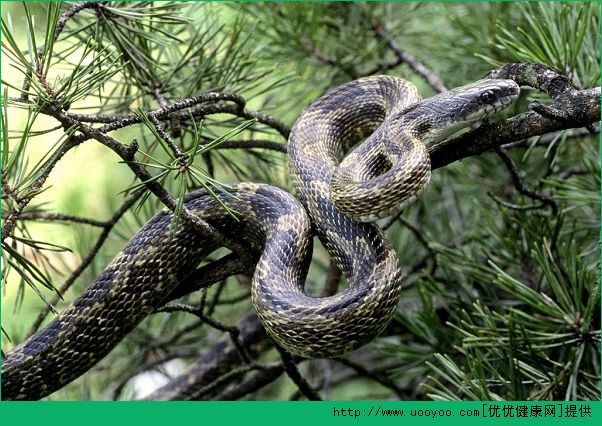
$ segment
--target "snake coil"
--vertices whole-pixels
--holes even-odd
[[[276,342],[291,352],[306,357],[330,357],[340,355],[370,341],[384,329],[394,313],[402,287],[398,257],[381,230],[373,224],[365,223],[392,214],[423,191],[430,178],[429,149],[445,140],[448,135],[507,106],[518,97],[519,87],[512,80],[483,80],[421,101],[416,88],[405,80],[387,76],[373,76],[350,82],[329,92],[306,109],[293,127],[288,144],[290,170],[299,201],[283,190],[263,184],[241,183],[231,186],[231,195],[218,193],[217,198],[237,213],[239,221],[234,221],[212,196],[203,191],[191,192],[185,203],[189,210],[230,237],[243,238],[261,255],[252,282],[252,301],[265,328]],[[150,313],[192,272],[201,260],[217,248],[214,243],[184,224],[170,237],[171,212],[162,210],[144,226],[77,300],[47,326],[8,353],[2,364],[2,399],[39,399],[55,391],[90,369]],[[312,227],[350,283],[346,289],[330,297],[316,298],[305,295],[304,286],[311,253]],[[341,161],[345,152],[367,136],[366,140]]]

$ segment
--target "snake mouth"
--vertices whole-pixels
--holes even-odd
[[[486,106],[483,112],[482,118],[486,118],[492,116],[497,112],[505,109],[508,107],[517,99],[518,95],[511,94],[506,96],[500,97],[498,101],[494,104],[490,104]],[[478,119],[478,114],[475,114],[475,118]]]
[[[463,112],[460,114],[466,122],[475,122],[489,117],[501,110],[505,109],[517,100],[520,94],[520,88],[518,84],[512,80],[503,80],[487,79],[465,86],[465,91],[463,88],[455,89],[460,91],[458,97],[464,100]]]
[[[496,102],[482,106],[482,108],[470,114],[466,117],[466,121],[472,122],[481,120],[485,118],[489,118],[499,111],[503,110],[509,107],[511,104],[515,102],[519,95],[518,85],[516,87],[516,91],[513,91],[507,95],[499,96]]]
[[[501,110],[506,108],[516,101],[520,94],[520,89],[518,85],[514,84],[515,85],[510,85],[508,89],[509,93],[505,95],[499,96],[498,101],[494,105],[495,107],[495,111]]]
[[[496,102],[493,104],[494,108],[492,114],[498,111],[506,108],[516,101],[520,94],[520,87],[515,82],[510,80],[506,88],[507,93],[499,96]]]

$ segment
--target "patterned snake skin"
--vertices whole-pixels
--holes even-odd
[[[340,355],[370,341],[385,328],[394,312],[401,290],[401,276],[397,255],[380,229],[373,225],[355,220],[370,221],[393,213],[420,193],[428,183],[430,175],[428,148],[442,141],[451,133],[508,105],[518,97],[519,87],[512,80],[483,80],[422,101],[413,85],[401,79],[385,76],[373,76],[350,82],[324,95],[303,113],[292,130],[288,145],[290,169],[300,202],[285,191],[263,184],[240,183],[232,186],[231,195],[220,193],[218,197],[238,214],[239,221],[233,220],[210,195],[203,191],[191,192],[185,203],[189,210],[232,238],[242,238],[261,254],[252,283],[252,301],[265,328],[275,341],[291,352],[306,357],[330,357]],[[184,223],[170,239],[171,212],[162,211],[146,224],[77,300],[46,327],[7,354],[2,363],[2,399],[39,399],[62,387],[91,368],[143,319],[154,310],[205,257],[218,247]],[[316,233],[349,281],[349,287],[334,296],[322,298],[309,297],[304,292],[304,284],[310,259],[312,232]],[[339,167],[344,152],[369,135],[368,139],[344,159]]]

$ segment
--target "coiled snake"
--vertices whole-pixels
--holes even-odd
[[[367,222],[390,215],[419,194],[428,183],[430,176],[429,148],[443,141],[450,134],[507,106],[518,97],[519,87],[512,80],[483,80],[421,101],[415,87],[404,80],[387,76],[373,76],[350,82],[329,92],[306,109],[292,129],[288,146],[290,170],[301,203],[285,191],[263,184],[241,183],[232,186],[231,195],[219,193],[221,201],[237,212],[239,221],[233,220],[210,195],[203,191],[194,192],[186,199],[186,208],[229,236],[244,239],[261,254],[252,282],[252,301],[265,328],[276,342],[291,352],[306,357],[332,357],[353,349],[371,340],[383,330],[394,313],[401,289],[401,276],[397,255],[380,229]],[[10,352],[2,364],[2,399],[39,399],[60,388],[85,372],[101,359],[130,331],[159,305],[195,267],[201,259],[216,249],[216,245],[184,224],[169,238],[171,213],[163,210],[146,224],[77,300],[47,326]],[[309,263],[312,232],[316,233],[350,283],[344,291],[327,298],[313,298],[304,294],[304,283]],[[339,163],[345,151],[368,135],[367,139]]]

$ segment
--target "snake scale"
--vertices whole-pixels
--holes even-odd
[[[402,287],[398,257],[381,230],[369,222],[392,214],[420,194],[430,179],[429,150],[452,133],[507,106],[518,97],[519,87],[511,80],[482,80],[421,101],[415,86],[404,80],[388,76],[372,76],[350,82],[328,92],[305,110],[291,130],[288,147],[290,171],[299,199],[282,190],[265,184],[241,183],[232,185],[228,193],[218,192],[216,196],[238,214],[236,221],[204,190],[191,193],[185,201],[186,208],[229,237],[244,239],[260,256],[252,282],[252,301],[262,323],[271,337],[290,352],[306,357],[330,357],[337,356],[367,343],[384,329],[394,313]],[[55,391],[90,369],[166,298],[202,259],[217,248],[213,242],[184,223],[170,236],[171,212],[164,210],[147,222],[81,296],[47,326],[8,353],[2,364],[2,399],[39,399]],[[350,286],[331,297],[313,298],[304,293],[304,284],[311,256],[312,236],[318,236],[348,280]],[[344,158],[344,153],[361,140],[365,140]]]

